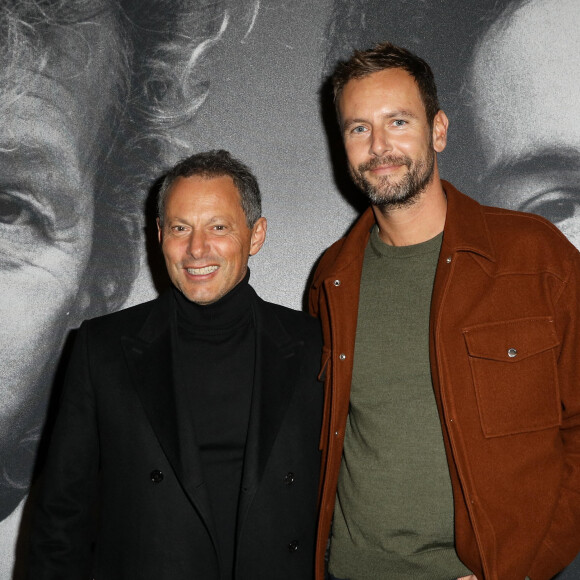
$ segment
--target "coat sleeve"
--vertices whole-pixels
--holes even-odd
[[[562,422],[560,430],[560,437],[564,455],[564,468],[558,503],[554,512],[551,525],[538,552],[528,576],[533,580],[542,580],[551,578],[571,562],[580,551],[580,253],[574,251],[572,258],[572,268],[555,305],[556,323],[561,329],[562,340],[558,360],[558,374],[562,412]]]
[[[37,504],[33,518],[28,565],[28,578],[36,580],[81,580],[90,578],[91,560],[91,545],[94,527],[99,455],[95,398],[91,384],[87,326],[83,325],[79,332],[67,372],[63,394],[51,439]]]

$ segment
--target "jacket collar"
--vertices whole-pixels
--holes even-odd
[[[443,245],[446,251],[452,252],[461,251],[473,252],[493,262],[496,262],[495,252],[487,226],[483,206],[471,198],[463,194],[448,182],[442,181],[443,186],[447,199],[447,212],[444,230]]]
[[[491,261],[495,261],[495,253],[487,227],[484,215],[484,207],[474,200],[458,191],[455,187],[448,182],[441,180],[447,199],[447,211],[444,229],[442,252],[468,251],[476,253]],[[360,217],[345,237],[340,242],[342,246],[331,266],[327,271],[322,271],[320,276],[316,276],[312,286],[317,287],[324,279],[332,277],[340,277],[341,272],[351,270],[353,262],[358,262],[361,268],[366,246],[372,229],[376,222],[372,208],[369,207]]]

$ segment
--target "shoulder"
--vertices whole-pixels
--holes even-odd
[[[320,259],[316,269],[313,281],[316,285],[321,280],[327,277],[333,270],[340,254],[344,246],[346,238],[344,237],[335,242],[325,250]]]
[[[333,243],[322,255],[318,263],[313,279],[312,287],[317,287],[322,280],[332,275],[337,268],[343,269],[347,269],[362,262],[362,256],[370,235],[370,232],[375,223],[374,215],[370,207],[363,214],[358,217],[345,236]]]
[[[570,260],[577,261],[579,254],[576,248],[556,226],[546,219],[539,215],[489,206],[481,206],[485,217],[488,230],[493,240],[496,251],[500,253],[504,250],[517,255],[521,253],[523,257],[532,255],[549,263],[559,263]]]
[[[573,264],[577,264],[579,253],[559,229],[546,219],[539,215],[481,204],[474,199],[461,193],[447,182],[443,182],[448,199],[448,222],[445,227],[444,244],[447,236],[449,245],[478,250],[491,258],[501,270],[525,270],[551,272],[560,276]]]
[[[99,335],[110,336],[122,334],[132,334],[138,332],[153,310],[163,307],[167,300],[166,296],[163,295],[150,301],[129,307],[112,313],[86,320],[81,326],[82,331],[95,335]]]
[[[264,314],[264,320],[277,320],[289,334],[297,335],[303,339],[309,338],[315,341],[321,340],[321,336],[320,323],[317,319],[302,311],[298,311],[281,305],[266,301],[258,297],[258,303]]]

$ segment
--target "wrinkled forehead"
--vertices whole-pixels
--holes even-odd
[[[0,119],[24,118],[33,123],[37,120],[39,128],[45,123],[62,123],[67,131],[73,133],[73,141],[89,141],[96,136],[117,93],[114,86],[118,84],[121,65],[117,66],[122,40],[115,13],[101,0],[94,3],[91,11],[84,14],[72,11],[76,2],[70,2],[71,13],[64,15],[62,7],[58,14],[47,11],[45,22],[39,14],[8,12],[0,8],[0,84]],[[3,34],[8,28],[12,34]],[[6,138],[6,129],[0,130]]]

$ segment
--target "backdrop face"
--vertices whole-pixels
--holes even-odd
[[[321,252],[347,230],[364,204],[348,180],[332,107],[323,83],[337,59],[386,39],[410,48],[433,65],[442,105],[450,120],[449,146],[439,157],[441,173],[463,191],[484,202],[539,213],[554,221],[579,247],[580,89],[580,4],[575,0],[457,0],[440,1],[392,0],[189,0],[5,0],[0,7],[0,218],[0,390],[0,580],[11,579],[17,538],[25,550],[27,511],[24,506],[50,398],[58,396],[70,333],[84,319],[152,298],[167,283],[156,242],[150,195],[160,174],[179,159],[195,151],[224,147],[248,164],[259,177],[269,229],[265,248],[250,261],[252,283],[263,298],[301,309],[309,275]],[[579,577],[579,566],[568,571],[565,578]],[[19,554],[17,571],[25,570],[25,559]]]

